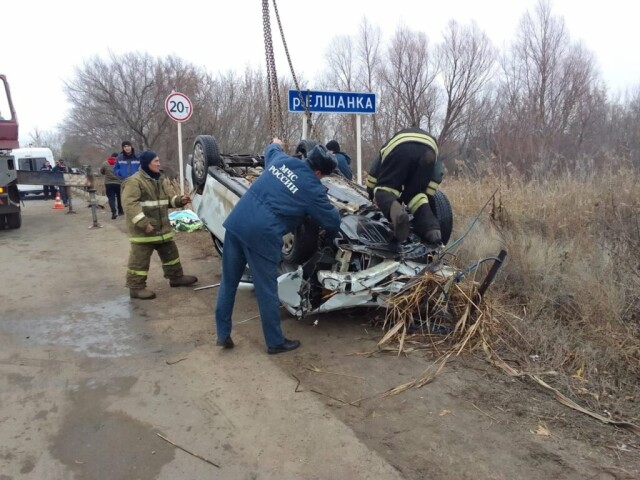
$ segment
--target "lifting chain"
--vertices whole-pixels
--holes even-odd
[[[266,63],[267,85],[268,91],[267,93],[269,105],[270,129],[271,137],[276,137],[283,127],[283,119],[279,91],[271,31],[269,5],[269,0],[262,0],[263,25]],[[278,116],[276,116],[276,109],[277,107]]]
[[[282,130],[284,125],[277,78],[271,31],[269,7],[269,0],[263,0],[263,22],[265,45],[269,94],[269,102],[272,136],[278,131],[278,127]],[[317,138],[317,133],[311,119],[311,113],[306,102],[303,97],[293,66],[286,41],[276,2],[276,0],[273,0],[274,9],[285,52],[290,70],[299,99],[305,110],[305,115],[307,119],[308,131],[313,132],[313,136]],[[277,107],[279,124],[276,125],[276,119],[274,109],[274,102]]]

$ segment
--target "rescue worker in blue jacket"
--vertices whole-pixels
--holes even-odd
[[[293,350],[299,347],[300,341],[286,339],[281,330],[277,278],[283,244],[283,236],[293,231],[309,216],[315,219],[325,230],[328,236],[337,234],[340,224],[339,212],[329,201],[326,190],[320,179],[334,171],[337,165],[334,157],[321,145],[314,146],[304,161],[283,153],[281,139],[275,138],[265,151],[265,170],[241,198],[223,224],[226,230],[222,260],[222,278],[215,313],[218,346],[233,348],[234,344],[231,338],[232,314],[237,289],[247,263],[252,275],[259,308],[265,342],[269,355]]]
[[[342,151],[339,143],[335,140],[330,140],[326,145],[327,149],[333,153],[336,158],[339,170],[348,180],[352,180],[351,159],[349,155]]]
[[[121,180],[125,180],[134,174],[137,173],[140,167],[140,159],[130,141],[126,140],[121,143],[122,149],[121,153],[117,156],[113,171]]]
[[[413,231],[427,243],[433,245],[441,244],[441,234],[439,221],[429,205],[429,198],[434,196],[444,175],[442,163],[437,161],[438,149],[436,140],[420,128],[413,127],[398,131],[381,148],[379,154],[373,162],[367,180],[367,189],[384,215],[392,222],[396,239],[401,242],[405,241],[409,234],[410,223],[407,208],[413,215]]]

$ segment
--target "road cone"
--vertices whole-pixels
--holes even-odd
[[[53,206],[52,209],[63,209],[65,208],[61,200],[60,193],[58,192],[57,191],[55,201]]]

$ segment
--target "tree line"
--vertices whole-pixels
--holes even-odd
[[[540,0],[533,10],[523,14],[511,45],[501,52],[475,23],[464,25],[451,19],[440,42],[433,43],[425,33],[399,25],[388,42],[383,43],[381,29],[363,18],[356,33],[333,38],[326,52],[326,70],[315,82],[315,90],[375,92],[378,100],[377,114],[362,116],[362,151],[365,170],[382,144],[397,130],[416,125],[430,132],[438,141],[443,159],[450,173],[522,175],[531,178],[568,171],[591,170],[609,166],[612,161],[640,168],[640,88],[623,96],[610,94],[596,66],[594,55],[580,43],[572,40],[562,17],[553,16],[550,0]],[[125,54],[91,58],[75,69],[74,75],[65,83],[65,93],[72,107],[60,130],[61,154],[72,161],[96,165],[128,138],[141,150],[149,148],[158,151],[170,173],[177,174],[176,124],[164,113],[164,99],[174,88],[188,95],[196,106],[190,120],[183,125],[184,152],[188,152],[196,135],[213,133],[224,153],[261,153],[270,138],[269,88],[265,73],[259,69],[213,74],[174,55],[158,59],[139,51]],[[354,115],[312,114],[312,138],[323,143],[334,138],[355,158],[356,128]],[[303,132],[299,114],[289,113],[283,105],[283,137],[294,147]],[[285,99],[294,82],[288,77],[279,79],[280,97]],[[299,85],[310,85],[306,79],[299,78]]]

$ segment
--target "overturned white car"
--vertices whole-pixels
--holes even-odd
[[[350,181],[337,173],[321,180],[327,188],[330,201],[337,207],[342,216],[340,232],[330,245],[321,245],[318,225],[309,220],[285,238],[278,287],[279,298],[288,311],[300,318],[308,313],[323,312],[359,306],[385,306],[385,297],[400,290],[410,278],[429,268],[448,276],[452,269],[432,262],[437,247],[423,244],[417,235],[411,233],[405,242],[399,243],[393,239],[393,230],[389,222],[369,199],[364,187]],[[216,251],[222,253],[225,232],[222,224],[237,202],[263,170],[264,162],[262,155],[221,154],[213,136],[201,135],[195,139],[192,155],[186,167],[186,176],[193,192],[193,209],[211,233]],[[443,244],[448,243],[452,232],[453,220],[451,205],[443,192],[438,191],[430,205],[440,222]]]

